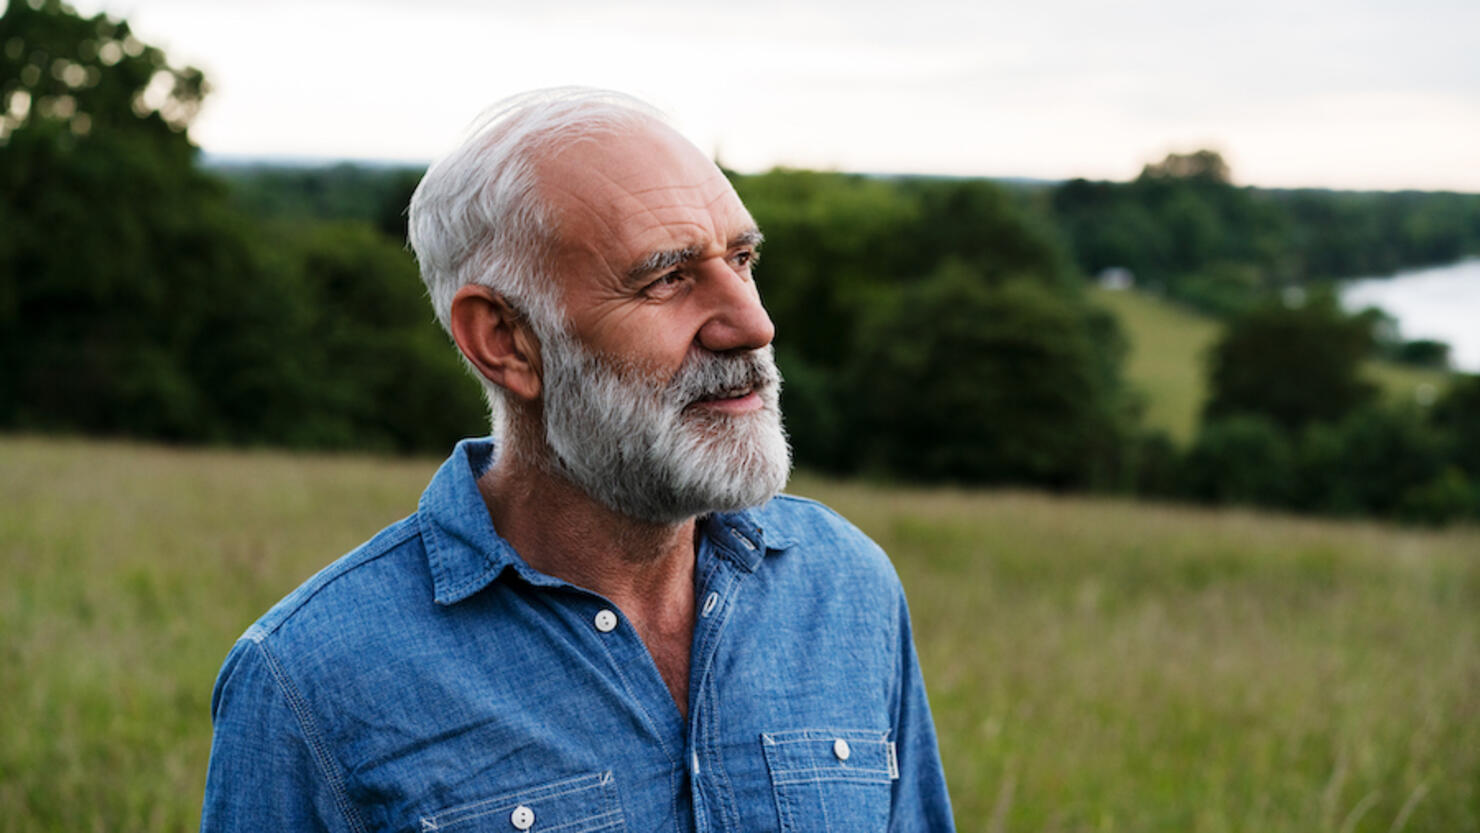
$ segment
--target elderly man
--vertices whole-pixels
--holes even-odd
[[[226,659],[213,700],[215,732],[202,825],[204,830],[465,831],[940,831],[953,823],[901,587],[885,555],[850,524],[816,502],[778,495],[790,462],[777,404],[780,380],[771,356],[773,329],[752,281],[761,233],[719,169],[643,105],[618,94],[569,89],[527,94],[496,107],[454,152],[431,169],[411,202],[411,237],[437,315],[488,392],[498,439],[462,442],[431,481],[415,512],[313,577],[249,628]]]

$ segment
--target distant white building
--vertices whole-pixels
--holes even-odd
[[[1135,283],[1134,275],[1128,268],[1118,267],[1108,267],[1100,271],[1096,277],[1097,284],[1105,289],[1116,290],[1127,290],[1133,288]]]

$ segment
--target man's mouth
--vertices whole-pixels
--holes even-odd
[[[698,402],[709,402],[725,400],[730,400],[743,398],[751,394],[754,390],[754,386],[750,385],[744,385],[725,389],[708,394],[700,398]]]
[[[694,401],[690,407],[714,413],[719,413],[736,416],[760,410],[765,406],[760,392],[762,388],[756,385],[744,385],[718,390],[707,394]]]

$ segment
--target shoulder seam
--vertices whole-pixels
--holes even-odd
[[[383,531],[360,548],[361,553],[371,543],[377,544],[377,550],[352,564],[336,563],[325,568],[329,573],[321,572],[307,581],[315,585],[289,608],[281,610],[270,625],[265,626],[260,619],[249,630],[245,637],[259,644],[269,635],[277,631],[299,610],[321,592],[350,571],[380,559],[411,539],[421,535],[420,525],[412,522],[416,515],[405,518]],[[397,534],[390,535],[387,541],[376,540],[398,526],[404,528]]]
[[[785,502],[821,510],[825,514],[840,519],[847,520],[842,515],[830,506],[818,500],[802,496],[787,494],[779,494],[772,500]]]
[[[773,503],[784,503],[796,508],[813,510],[834,521],[856,529],[855,525],[845,517],[829,506],[815,499],[785,493],[776,495],[772,500]],[[784,529],[787,525],[784,519],[779,519]],[[764,506],[761,511],[765,511]]]
[[[298,722],[316,763],[329,785],[339,808],[351,830],[365,833],[366,829],[350,799],[342,777],[338,772],[314,721],[306,703],[291,680],[282,669],[275,657],[261,641],[257,640],[256,645],[262,656],[264,663]]]
[[[782,493],[776,495],[773,499],[777,500],[802,503],[825,507],[825,505],[814,499],[803,496],[795,495],[787,493]]]

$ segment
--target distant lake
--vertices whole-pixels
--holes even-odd
[[[1480,373],[1480,259],[1471,259],[1447,266],[1400,272],[1390,277],[1360,279],[1342,283],[1340,294],[1343,306],[1354,311],[1370,306],[1378,307],[1397,320],[1403,339],[1430,339],[1449,343],[1451,362],[1456,369]]]

